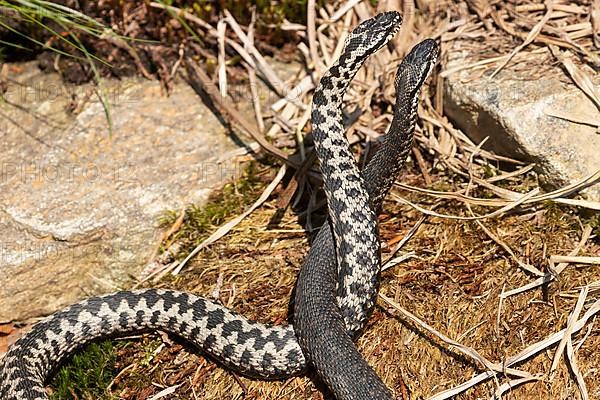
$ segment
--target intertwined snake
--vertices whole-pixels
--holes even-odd
[[[375,212],[379,207],[410,147],[415,122],[418,91],[435,61],[438,47],[430,40],[418,44],[400,66],[396,80],[398,102],[391,127],[383,146],[363,172],[364,182],[348,149],[341,124],[341,103],[348,84],[367,57],[387,43],[399,27],[401,19],[397,12],[382,13],[362,23],[350,33],[340,58],[322,79],[314,95],[313,107],[313,131],[323,173],[332,224],[325,224],[317,236],[302,269],[296,293],[294,323],[299,342],[292,326],[273,326],[251,321],[219,304],[195,295],[171,290],[150,289],[120,292],[83,301],[58,312],[37,324],[12,346],[0,363],[0,400],[48,399],[43,385],[57,366],[74,350],[95,339],[151,330],[162,330],[183,338],[222,364],[248,376],[273,379],[304,373],[308,364],[303,351],[338,399],[391,398],[384,386],[356,351],[350,338],[364,326],[374,304],[380,265]],[[326,321],[331,321],[331,327],[321,339],[311,327],[318,325],[321,331]],[[364,376],[363,380],[343,372],[344,360],[350,361],[346,368],[359,371]],[[332,350],[339,358],[322,362],[323,355]],[[354,394],[356,383],[362,388]]]

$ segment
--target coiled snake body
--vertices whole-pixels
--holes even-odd
[[[386,43],[400,26],[400,15],[395,12],[381,14],[360,24],[349,36],[340,59],[323,78],[315,94],[313,127],[323,171],[334,234],[327,223],[320,231],[305,261],[297,289],[295,310],[301,341],[309,344],[306,348],[320,375],[326,377],[336,371],[322,368],[313,358],[312,336],[317,334],[304,329],[312,323],[323,321],[324,314],[311,304],[332,300],[327,316],[341,323],[342,339],[335,337],[325,347],[343,349],[348,346],[340,344],[363,327],[373,307],[379,269],[379,250],[375,215],[370,206],[378,208],[410,146],[415,121],[417,92],[436,56],[412,60],[419,64],[428,66],[418,78],[413,73],[406,75],[414,80],[406,89],[397,85],[398,97],[402,91],[409,99],[410,107],[397,110],[384,147],[369,164],[362,175],[367,178],[366,189],[350,154],[344,137],[339,137],[341,101],[350,80],[367,57]],[[56,367],[75,349],[95,339],[151,330],[162,330],[181,337],[224,365],[248,376],[272,379],[287,377],[305,372],[307,361],[292,326],[273,326],[254,322],[212,301],[187,293],[170,290],[148,289],[135,291],[125,291],[82,301],[54,314],[36,325],[12,346],[0,363],[0,400],[47,400],[43,384]],[[326,293],[305,291],[315,268],[325,281],[312,283],[324,286]],[[325,380],[339,398],[348,398],[345,394]],[[435,43],[427,45],[437,54]],[[329,138],[328,129],[336,134]],[[367,364],[360,366],[370,371]]]

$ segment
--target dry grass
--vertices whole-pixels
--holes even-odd
[[[459,49],[480,55],[473,65],[464,66],[474,80],[495,71],[523,73],[535,80],[544,74],[559,73],[567,84],[576,84],[593,100],[595,95],[590,71],[598,67],[598,55],[592,49],[597,21],[589,18],[585,11],[598,9],[598,1],[547,2],[535,1],[403,1],[405,26],[394,48],[387,48],[372,57],[353,82],[346,101],[367,110],[347,131],[359,158],[364,159],[390,124],[394,72],[399,60],[415,42],[430,36],[442,41],[442,63],[424,93],[411,169],[399,179],[406,186],[396,187],[386,203],[380,224],[385,258],[392,256],[389,250],[424,216],[428,217],[401,252],[414,255],[383,273],[381,292],[388,300],[381,300],[358,343],[363,355],[400,399],[443,398],[437,394],[456,387],[492,367],[503,370],[503,364],[524,349],[564,329],[584,287],[588,288],[583,314],[599,296],[600,270],[588,264],[570,264],[561,272],[551,270],[551,255],[569,255],[578,245],[589,223],[595,231],[574,256],[597,256],[600,252],[598,217],[587,218],[581,208],[597,209],[599,204],[566,197],[600,179],[598,173],[571,189],[541,196],[536,174],[521,162],[484,151],[450,123],[443,114],[443,77],[456,71],[445,70],[447,58]],[[218,298],[222,303],[252,319],[268,323],[287,323],[290,294],[310,242],[306,235],[306,209],[285,212],[277,223],[272,223],[279,206],[287,207],[296,188],[307,205],[316,184],[310,141],[303,136],[310,131],[308,109],[315,80],[338,54],[348,28],[377,11],[366,2],[349,1],[308,9],[308,25],[284,24],[283,29],[295,30],[303,43],[298,47],[306,68],[290,82],[281,81],[253,44],[252,27],[239,27],[231,15],[224,16],[228,34],[186,13],[176,14],[222,45],[214,62],[226,64],[225,50],[238,52],[252,81],[255,75],[271,82],[277,100],[270,104],[255,103],[256,121],[248,122],[219,93],[227,94],[227,69],[219,68],[219,76],[209,77],[193,58],[186,61],[188,73],[200,91],[205,90],[236,131],[253,138],[269,153],[286,165],[300,170],[282,191],[235,226],[221,239],[200,251],[180,275],[166,275],[158,285]],[[238,377],[169,337],[146,336],[121,351],[121,372],[109,389],[123,399],[169,398],[248,399],[322,399],[322,394],[308,378],[295,378],[281,382],[264,382]],[[575,348],[568,364],[563,357],[551,379],[549,374],[557,346],[550,346],[511,367],[531,381],[504,393],[504,399],[582,399],[582,376],[590,398],[600,398],[599,354],[600,336],[592,317],[565,347]],[[510,380],[502,372],[456,396],[460,399],[490,398]],[[540,276],[554,282],[505,298],[502,293],[532,283]],[[434,334],[403,316],[398,307],[408,310],[435,330]],[[439,333],[477,352],[479,361],[440,338]],[[279,147],[276,143],[295,143],[295,154]],[[299,87],[290,97],[281,88]],[[152,2],[149,7],[164,9],[162,3]],[[572,371],[575,358],[581,375]]]
[[[502,292],[529,283],[533,277],[523,272],[506,252],[472,221],[458,221],[430,216],[402,252],[416,255],[383,273],[381,292],[443,334],[478,351],[486,359],[500,364],[526,347],[564,328],[582,286],[591,285],[589,299],[597,299],[600,272],[592,267],[568,267],[557,282],[505,299],[499,312],[499,297]],[[309,247],[309,242],[295,212],[287,212],[276,226],[271,224],[276,208],[274,199],[241,223],[231,232],[192,261],[185,273],[164,281],[160,285],[218,297],[221,302],[250,318],[267,323],[286,324],[290,296],[298,270]],[[165,388],[181,385],[167,398],[321,399],[321,394],[308,378],[296,378],[280,382],[265,382],[239,377],[208,360],[182,343],[166,342],[151,362],[147,362],[145,338],[140,344],[123,351],[122,366],[131,366],[117,379],[114,393],[121,398],[148,398]],[[429,398],[440,391],[454,387],[485,371],[480,365],[404,318],[388,303],[381,301],[358,344],[365,357],[399,398]],[[581,219],[573,208],[548,205],[524,208],[508,216],[486,221],[487,228],[493,231],[527,263],[544,269],[550,254],[567,254],[576,247],[582,233]],[[526,384],[513,390],[504,398],[525,399],[559,399],[578,398],[578,389],[566,364],[562,361],[553,380]],[[597,368],[600,358],[594,350],[600,341],[595,325],[592,321],[574,339],[575,348],[586,337],[576,354],[591,398],[600,396],[599,378]],[[390,250],[422,215],[408,206],[389,200],[380,219],[383,241]],[[535,375],[549,371],[555,346],[516,367]],[[489,380],[458,396],[462,399],[489,398],[505,379],[500,375],[497,381]],[[449,200],[438,201],[436,211],[467,215],[469,211]],[[424,185],[423,177],[413,166],[400,180],[413,185]],[[455,184],[461,179],[440,172],[432,176],[437,183]],[[598,255],[600,244],[589,241],[580,255]],[[402,193],[413,201],[422,201],[416,193]],[[523,189],[518,182],[512,182],[512,189]],[[384,250],[384,259],[390,255]]]
[[[363,159],[390,123],[395,65],[412,44],[427,36],[441,39],[442,65],[423,96],[412,166],[387,202],[381,220],[384,259],[394,256],[389,251],[426,214],[426,220],[401,252],[410,256],[382,274],[381,300],[357,346],[399,399],[448,398],[446,393],[491,368],[501,372],[459,393],[457,399],[493,398],[494,394],[516,399],[600,398],[597,348],[600,338],[593,317],[574,336],[564,335],[567,356],[557,360],[557,371],[550,373],[557,345],[541,346],[535,354],[508,367],[520,352],[577,322],[577,314],[567,323],[574,308],[595,311],[600,274],[592,265],[568,264],[552,269],[552,255],[596,256],[599,252],[597,217],[588,218],[581,209],[597,209],[599,204],[566,197],[599,179],[598,173],[570,188],[541,195],[533,167],[483,150],[443,117],[443,77],[455,72],[444,69],[448,57],[458,49],[479,55],[473,65],[463,66],[476,78],[506,70],[536,79],[548,73],[560,73],[566,83],[575,84],[593,99],[590,71],[598,67],[598,55],[590,50],[594,39],[592,22],[583,12],[598,6],[589,2],[522,2],[453,1],[404,1],[405,26],[394,48],[386,48],[371,58],[352,85],[346,100],[367,110],[350,128],[348,134],[355,146]],[[256,123],[248,122],[217,94],[227,92],[227,75],[221,67],[217,85],[188,59],[188,73],[197,86],[213,97],[213,102],[238,132],[253,137],[265,150],[285,164],[300,170],[284,190],[232,229],[227,236],[199,252],[186,271],[159,284],[217,297],[222,303],[252,319],[275,324],[287,322],[289,297],[309,243],[297,213],[287,211],[276,225],[272,223],[279,207],[294,201],[293,192],[298,188],[306,201],[314,187],[311,151],[301,132],[309,132],[308,108],[313,84],[310,73],[318,77],[339,52],[348,28],[376,11],[365,2],[342,2],[317,9],[308,7],[308,26],[288,25],[304,40],[299,49],[307,68],[290,82],[282,82],[253,45],[251,26],[243,31],[229,14],[223,19],[234,33],[224,38],[222,31],[189,18],[222,44],[218,59],[223,64],[225,45],[230,46],[246,61],[250,82],[258,76],[274,84],[273,93],[282,98],[272,104],[254,104]],[[120,398],[146,398],[165,389],[169,398],[321,399],[322,395],[309,378],[295,378],[282,382],[264,382],[238,377],[187,348],[168,342],[145,368],[136,361],[141,352],[126,353],[133,366],[116,381]],[[547,283],[511,296],[503,294],[531,283],[544,278]],[[290,155],[270,143],[296,143],[297,154]],[[280,93],[282,87],[300,87],[293,98]],[[423,322],[417,322],[402,309],[410,312]]]

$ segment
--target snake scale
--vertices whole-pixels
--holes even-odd
[[[322,140],[315,140],[315,146],[320,160],[336,160],[333,166],[321,166],[326,190],[336,193],[340,185],[344,185],[342,192],[348,192],[347,183],[340,184],[338,176],[346,173],[353,183],[351,212],[346,221],[335,221],[344,217],[344,194],[335,195],[333,202],[327,197],[333,228],[320,231],[333,232],[338,256],[354,250],[357,263],[339,263],[339,268],[320,262],[319,249],[312,247],[298,278],[295,298],[294,327],[301,347],[311,363],[338,400],[393,399],[392,395],[356,349],[352,341],[353,336],[367,321],[356,317],[369,318],[375,303],[381,267],[377,226],[374,215],[357,211],[360,190],[352,177],[360,174],[355,169],[351,154],[340,155],[349,148],[341,122],[341,115],[332,115],[327,124],[319,123],[327,118],[322,115],[324,99],[316,94],[313,98],[313,130],[315,138],[323,136],[322,146],[316,145]],[[368,195],[366,208],[377,212],[411,148],[414,129],[417,119],[417,110],[420,88],[431,71],[437,59],[438,47],[435,41],[426,39],[413,48],[398,67],[395,81],[396,101],[393,120],[381,148],[367,165],[358,183],[364,183],[364,190]],[[346,82],[346,75],[336,76],[337,69],[334,65],[321,81],[325,94],[333,81],[334,91],[341,91]],[[357,232],[354,237],[339,229],[344,227],[348,231]],[[331,141],[339,142],[339,146],[326,146]],[[341,103],[334,108],[341,114]]]
[[[322,369],[319,356],[324,349],[314,346],[316,333],[305,330],[326,318],[341,324],[331,331],[336,335],[324,347],[337,349],[340,353],[357,354],[350,338],[363,327],[373,307],[379,271],[379,247],[375,214],[410,146],[415,122],[418,91],[435,61],[437,47],[433,41],[421,42],[406,58],[399,69],[396,81],[398,104],[391,127],[383,146],[363,172],[364,182],[354,163],[341,127],[341,101],[350,80],[368,56],[387,43],[399,27],[401,19],[397,12],[388,12],[376,16],[362,23],[349,34],[340,59],[322,79],[314,95],[313,124],[316,145],[323,172],[326,192],[332,220],[322,228],[313,243],[300,275],[296,292],[294,322],[299,327],[265,325],[248,319],[214,302],[192,294],[172,290],[152,289],[119,292],[82,301],[52,315],[37,324],[11,347],[0,363],[0,400],[48,400],[44,385],[56,368],[71,352],[93,340],[151,330],[161,330],[183,338],[223,365],[248,376],[269,379],[285,378],[305,372],[309,361],[339,399],[364,399],[379,398],[377,385],[385,387],[362,359],[351,358],[349,368],[365,372],[364,389],[369,396],[347,394],[354,384],[341,374],[341,384],[331,382],[330,376],[337,374],[343,359],[329,361],[338,364],[335,369]],[[324,310],[313,307],[329,301]],[[335,134],[329,137],[328,129]]]

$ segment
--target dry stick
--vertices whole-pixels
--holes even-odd
[[[592,32],[593,42],[596,48],[600,50],[600,0],[593,0],[590,6],[590,15],[592,28]]]
[[[419,206],[393,193],[392,196],[397,202],[408,205],[421,212],[427,215],[456,220],[472,221],[490,218],[500,215],[517,206],[526,202],[540,192],[539,188],[536,188],[531,191],[523,195],[522,197],[491,213],[470,217],[465,217],[438,213]]]
[[[551,346],[560,341],[567,329],[564,329],[555,333],[541,341],[529,346],[525,349],[516,355],[507,359],[504,363],[505,368],[510,366],[525,360]],[[427,400],[443,400],[448,399],[486,380],[495,375],[494,372],[486,371],[455,387],[438,393]],[[573,327],[573,333],[578,332],[587,324],[588,320],[600,311],[600,300],[597,300],[588,310],[581,319],[576,322]]]
[[[251,19],[250,23],[248,27],[248,32],[247,36],[248,38],[248,42],[254,46],[254,29],[256,21],[256,7],[252,5],[251,10]]]
[[[553,191],[534,197],[529,201],[530,203],[548,200],[557,200],[562,197],[571,195],[583,189],[596,184],[600,181],[600,170],[599,170],[585,177],[579,181],[575,182]],[[476,178],[476,183],[481,184],[487,187],[494,186],[487,184],[487,181]],[[516,192],[512,192],[516,194],[513,198],[517,198],[521,195]],[[504,191],[507,193],[510,191]]]
[[[583,35],[583,37],[588,36],[592,33],[591,27],[589,29],[577,32],[571,34],[567,34],[564,29],[558,29],[553,27],[547,24],[544,29],[550,32],[555,34],[566,42],[571,44],[580,53],[589,59],[591,63],[597,67],[600,63],[600,58],[593,52],[591,52],[585,47],[576,42],[575,39]]]
[[[419,228],[427,218],[427,216],[422,216],[417,222],[402,239],[395,245],[390,254],[385,260],[382,260],[382,265],[381,270],[382,272],[398,264],[399,261],[394,257],[397,252],[415,235]]]
[[[328,66],[332,65],[332,59],[328,49],[327,42],[325,35],[322,31],[323,30],[317,30],[318,43],[324,60],[325,65]],[[326,25],[321,25],[322,27]]]
[[[529,346],[525,349],[516,355],[507,359],[505,365],[509,366],[525,360],[554,344],[560,341],[566,332],[566,328],[560,331],[555,333],[541,341]],[[581,319],[574,323],[571,329],[573,334],[580,331],[587,323],[590,318],[600,311],[600,300],[596,300],[586,312]]]
[[[340,35],[339,35],[337,44],[332,55],[332,59],[336,61],[340,57],[344,47],[345,41],[350,32],[350,28],[352,21],[353,13],[350,8],[346,13],[344,17],[344,24]]]
[[[219,91],[211,80],[202,69],[197,66],[193,60],[187,58],[185,63],[188,74],[195,89],[200,90],[208,95],[219,110],[229,117],[229,119],[243,131],[259,143],[262,148],[272,155],[278,158],[287,164],[295,168],[299,167],[300,163],[281,150],[270,143],[236,110],[220,98],[220,96],[216,95]],[[200,87],[196,87],[199,83]]]
[[[581,291],[578,299],[574,309],[568,319],[566,328],[565,333],[558,346],[555,353],[550,369],[548,373],[549,381],[553,380],[557,368],[568,341],[571,337],[572,332],[574,324],[577,320],[582,310],[589,291],[589,286],[585,286]]]
[[[541,277],[546,276],[543,272],[533,266],[518,259],[516,255],[508,245],[495,235],[484,225],[480,221],[476,220],[476,222],[480,227],[491,239],[505,250],[521,268],[527,271],[536,276]],[[467,206],[471,211],[470,206]]]
[[[417,187],[406,184],[397,181],[394,185],[406,191],[425,194],[435,198],[439,198],[449,200],[455,200],[480,206],[502,207],[509,204],[521,195],[520,193],[516,196],[514,198],[511,196],[509,201],[503,198],[493,199],[484,199],[465,195],[465,189],[461,189],[457,191],[449,192],[438,191],[434,190]],[[500,181],[525,174],[533,169],[534,164],[531,164],[523,168],[512,172],[499,175],[485,180],[487,183]],[[533,203],[538,201],[535,197],[526,203]]]
[[[586,208],[598,211],[600,211],[600,202],[597,202],[585,200],[571,199],[566,199],[559,198],[552,200],[555,201],[555,202],[578,207],[582,208]]]
[[[307,28],[309,47],[312,64],[307,67],[315,69],[319,74],[323,68],[322,63],[318,54],[317,46],[316,33],[316,0],[308,0],[307,5]]]
[[[572,193],[576,187],[580,188],[592,182],[597,182],[600,178],[600,170],[584,179],[582,181],[543,195],[535,196],[530,192],[524,199],[522,194],[511,191],[509,197],[514,199],[513,201],[495,200],[488,200],[478,199],[458,193],[447,193],[412,187],[398,182],[396,185],[407,190],[419,192],[442,198],[459,200],[464,202],[468,205],[473,204],[489,206],[502,206],[504,207],[492,213],[481,216],[463,217],[440,214],[422,208],[395,194],[391,194],[393,198],[402,203],[407,204],[420,211],[426,214],[444,218],[464,220],[478,220],[498,215],[516,206],[516,202],[520,204],[526,204],[538,202],[551,199],[555,201],[560,201],[558,196]],[[543,279],[547,279],[545,274],[533,267],[518,260],[512,250],[493,234],[484,226],[480,225],[487,235],[507,251],[521,267],[538,276],[542,277],[542,282],[532,287],[538,286],[544,283]],[[600,258],[596,257],[581,257],[583,258],[569,259],[573,262],[590,263],[598,263]],[[472,177],[475,182],[488,187],[491,186],[487,181]],[[513,294],[519,293],[520,288],[515,291],[511,291],[503,293],[503,297],[507,297]],[[556,255],[555,262],[562,262],[566,260]],[[530,289],[529,285],[525,285],[523,290]]]
[[[390,298],[379,292],[379,297],[401,314],[403,318],[410,320],[413,323],[423,328],[457,350],[461,353],[473,359],[488,370],[523,378],[529,378],[532,376],[530,373],[516,369],[508,368],[500,364],[494,364],[488,360],[471,347],[463,345],[458,342],[439,332],[429,325],[402,307],[400,305]]]
[[[589,264],[600,264],[600,257],[578,256],[561,256],[552,255],[549,260],[554,263],[568,263]]]
[[[537,276],[544,276],[543,272],[531,265],[520,260],[509,246],[497,236],[490,231],[481,221],[475,219],[475,222],[486,234],[490,238],[507,252],[517,264],[521,268]],[[474,157],[478,154],[475,150],[469,157],[469,164],[468,171],[470,179],[465,192],[468,196],[469,191],[473,184],[474,179],[473,168],[472,169]],[[470,204],[466,202],[466,207],[471,215],[475,216]],[[477,144],[476,151],[481,149],[487,138]]]
[[[178,384],[164,389],[147,399],[150,400],[158,400],[171,395],[175,393],[178,387],[180,387],[183,383],[182,384]]]
[[[565,262],[560,264],[553,269],[553,274],[548,273],[543,278],[539,278],[532,282],[523,286],[502,293],[501,296],[502,298],[506,298],[540,286],[555,280],[558,275],[569,265]],[[569,256],[575,256],[583,248],[590,237],[592,232],[592,228],[590,225],[586,225],[583,230],[581,239],[577,246],[569,253]]]
[[[107,41],[111,44],[127,52],[133,60],[139,70],[144,76],[147,79],[154,80],[154,77],[148,72],[135,48],[133,47],[125,40],[119,36],[114,34],[111,30],[106,29],[99,38]]]
[[[258,51],[257,52],[261,59],[265,63],[255,63],[254,58],[241,46],[233,40],[225,36],[225,43],[232,47],[247,63],[258,70],[266,83],[272,86],[281,81],[279,79],[262,57]],[[154,8],[165,10],[179,15],[183,18],[194,23],[207,31],[209,35],[218,38],[218,33],[215,28],[200,18],[179,8],[171,6],[167,6],[156,2],[151,2],[149,5]],[[276,90],[282,88],[277,88],[273,87],[277,94],[283,97],[285,97]]]
[[[363,1],[358,4],[354,9],[359,18],[360,21],[365,20],[369,18],[374,15],[373,9],[368,3],[368,2]]]
[[[553,108],[546,108],[543,112],[547,115],[556,118],[562,119],[576,124],[583,125],[587,125],[594,128],[599,129],[600,127],[600,121],[597,116],[589,114],[578,114],[574,115],[571,113],[565,111],[552,109]]]
[[[513,201],[506,203],[502,200],[495,203],[490,200],[482,200],[456,193],[443,193],[424,189],[415,188],[399,183],[397,185],[403,188],[428,194],[439,197],[459,200],[465,202],[469,210],[471,204],[492,205],[497,206],[504,205],[504,207],[492,213],[482,216],[476,216],[471,212],[473,217],[463,217],[439,214],[422,208],[395,194],[391,195],[397,200],[402,203],[407,204],[428,215],[432,215],[444,218],[464,220],[475,220],[488,236],[508,252],[520,267],[544,279],[546,275],[531,265],[521,262],[510,248],[483,225],[479,223],[480,219],[487,218],[498,215],[516,206],[515,201],[521,204],[533,203],[549,199],[553,199],[553,197],[565,193],[570,193],[575,185],[571,185],[553,192],[539,196],[533,196],[531,192],[527,195],[528,199],[524,199],[522,194],[512,192],[509,197],[515,197]],[[595,263],[599,263],[600,258],[596,257],[588,257],[586,258],[580,258],[572,262]],[[583,179],[583,183],[593,182],[600,178],[600,170],[589,177]],[[471,180],[486,186],[495,186],[489,185],[487,181],[476,178],[471,175]],[[503,294],[503,298],[519,292],[510,291]],[[566,261],[558,257],[555,262]]]
[[[504,394],[521,385],[526,383],[535,382],[539,381],[543,379],[543,375],[537,374],[527,378],[514,379],[504,383],[496,389],[495,393],[489,400],[494,400],[501,399]]]
[[[560,47],[569,49],[585,55],[587,53],[580,48],[564,40],[542,34],[538,34],[534,39],[534,42],[540,42],[548,45],[552,44]],[[497,12],[493,11],[490,14],[496,25],[506,32],[515,37],[524,40],[527,38],[527,35],[521,33],[515,30],[504,22],[501,17]]]
[[[414,0],[403,0],[402,8],[404,20],[399,34],[394,39],[393,43],[397,46],[397,50],[399,54],[407,54],[409,47],[412,43],[411,39],[415,32],[415,11],[416,9]],[[388,4],[388,6],[394,7],[399,5]]]
[[[482,60],[472,63],[464,65],[460,65],[450,69],[443,70],[440,74],[441,77],[446,77],[452,74],[468,69],[475,69],[480,67],[482,68],[489,64],[505,60],[511,55],[509,54],[507,55],[499,56],[486,59]],[[516,58],[523,57],[529,57],[533,54],[538,54],[547,52],[547,48],[539,48],[541,49],[536,49],[526,54],[518,54],[515,56]]]
[[[285,86],[282,80],[280,79],[261,54],[251,42],[238,24],[228,10],[224,10],[225,17],[228,23],[236,35],[240,39],[251,55],[255,58],[257,67],[264,75],[267,79],[267,84],[281,97],[286,97],[283,89]]]
[[[252,101],[253,107],[255,114],[257,125],[259,132],[264,132],[265,130],[264,120],[262,114],[260,99],[258,91],[258,84],[255,70],[247,64],[245,66],[247,70],[249,78]],[[254,42],[254,27],[256,20],[256,9],[253,7],[252,12],[251,22],[248,28],[248,37],[249,41],[253,46]]]
[[[596,184],[600,182],[600,169],[578,181],[551,192],[541,195],[537,199],[537,201],[549,200],[555,198],[560,197],[567,196],[576,192],[582,189]]]
[[[411,192],[426,194],[432,197],[448,200],[455,200],[474,205],[492,207],[500,207],[511,203],[511,201],[500,199],[484,199],[463,195],[464,189],[453,192],[445,192],[426,189],[409,185],[399,182],[394,184],[401,189]]]
[[[431,186],[433,181],[428,171],[428,168],[422,154],[418,148],[418,147],[414,146],[412,150],[422,175],[425,181],[426,186]]]
[[[578,367],[575,355],[575,349],[573,348],[572,339],[571,335],[569,335],[567,340],[566,349],[566,354],[569,365],[574,376],[580,392],[582,400],[588,400],[589,396],[584,378]],[[581,343],[586,339],[584,338]]]
[[[301,116],[300,119],[296,125],[295,129],[297,144],[299,150],[302,161],[306,160],[306,152],[304,140],[303,130],[306,125],[311,118],[311,107],[308,107]]]
[[[222,18],[217,22],[218,45],[218,77],[220,93],[222,98],[226,98],[227,94],[227,78],[225,60],[225,41],[226,27],[226,23]]]
[[[576,66],[571,59],[564,56],[556,46],[549,45],[549,48],[556,59],[561,62],[578,88],[580,88],[584,93],[587,96],[592,100],[600,112],[600,95],[597,91],[596,86],[590,77],[581,69]]]
[[[301,185],[307,174],[309,169],[313,164],[317,158],[317,153],[313,149],[307,156],[300,168],[297,169],[292,179],[282,194],[280,194],[277,204],[278,209],[286,209],[290,203],[292,199],[294,194]],[[302,194],[299,192],[299,196]]]
[[[543,18],[537,23],[529,33],[522,44],[518,46],[514,49],[497,69],[491,74],[490,79],[494,78],[496,74],[506,66],[515,55],[519,52],[525,47],[535,40],[535,39],[540,33],[543,27],[549,20],[553,12],[553,0],[546,0],[545,3],[547,11]]]
[[[438,128],[443,128],[455,138],[457,143],[462,143],[461,148],[468,152],[473,152],[476,146],[463,132],[455,128],[441,115],[432,107],[427,110],[432,114],[433,118],[422,113],[418,114],[421,118],[431,123]],[[479,152],[480,156],[487,159],[519,165],[524,165],[524,162],[507,157],[493,154],[486,150],[482,149]]]
[[[226,20],[234,32],[242,42],[244,45],[244,49],[248,51],[256,62],[255,64],[251,63],[249,65],[255,65],[265,79],[265,81],[276,94],[281,97],[285,97],[285,83],[281,80],[256,48],[248,37],[243,31],[239,25],[227,10],[225,10]],[[231,46],[243,56],[239,49],[239,46],[234,46],[232,41]]]
[[[258,130],[263,133],[265,129],[264,120],[262,114],[260,99],[259,94],[257,90],[258,86],[255,70],[246,64],[246,68],[249,76],[250,85],[253,107],[255,114]]]
[[[214,27],[200,18],[177,7],[164,5],[156,2],[150,2],[150,7],[165,10],[172,13],[177,14],[186,20],[190,21],[204,29],[213,37],[218,38],[218,32]],[[229,38],[225,37],[226,43],[234,48],[246,62],[255,67],[254,59],[237,43]]]
[[[338,8],[329,18],[327,22],[327,23],[331,24],[335,22],[351,10],[355,6],[363,0],[348,0],[348,1]],[[334,57],[333,59],[338,59]]]
[[[282,109],[288,104],[292,104],[298,108],[303,109],[308,108],[301,101],[303,95],[315,87],[314,83],[317,78],[311,75],[308,75],[301,79],[299,83],[287,93],[286,97],[280,99],[274,103],[270,107],[274,112],[278,112]]]
[[[273,115],[273,125],[269,129],[265,135],[268,137],[274,137],[282,128],[284,132],[289,132],[292,130],[291,126],[292,124],[288,122],[295,115],[297,108],[293,103],[287,102],[285,106],[282,111]]]

